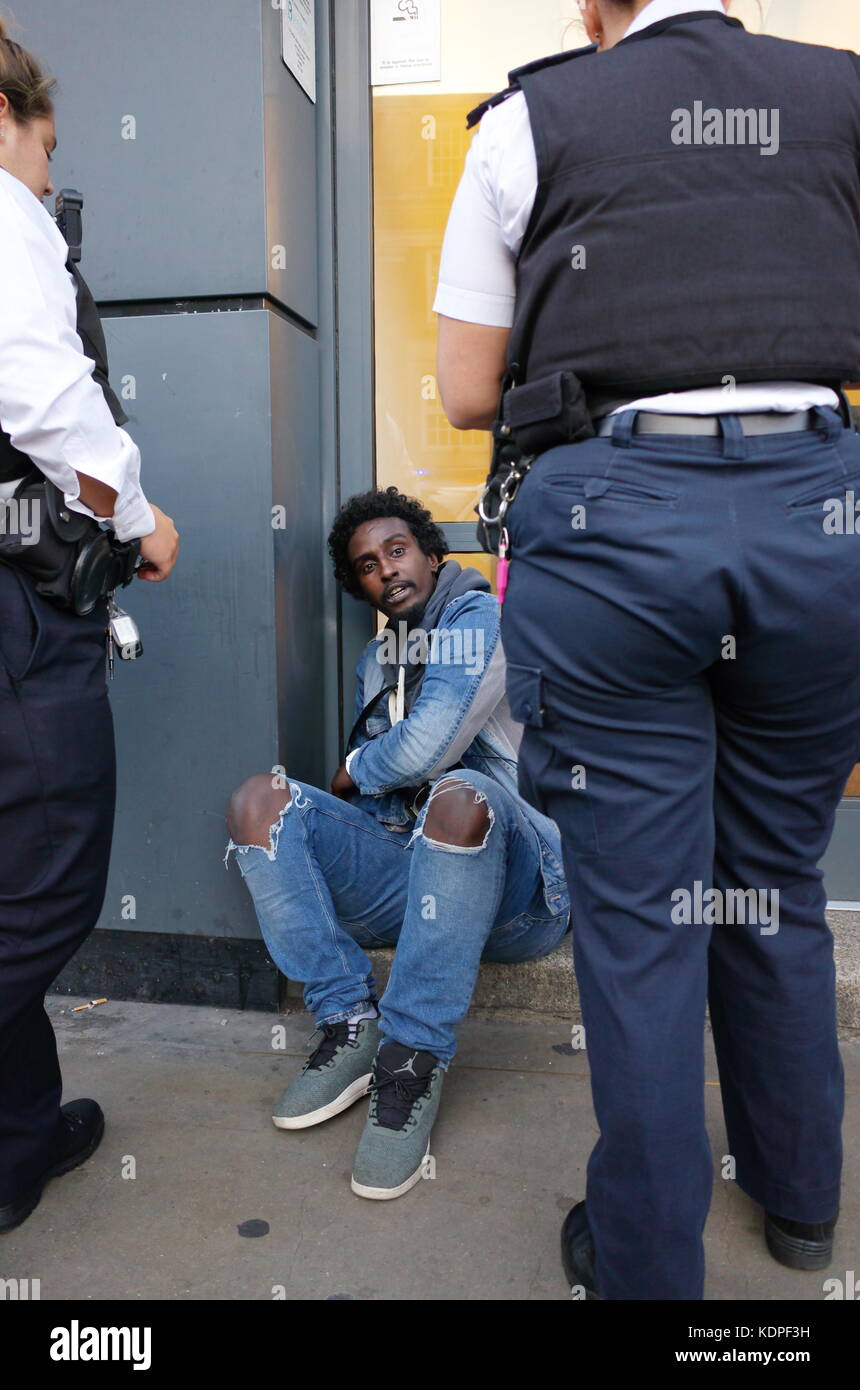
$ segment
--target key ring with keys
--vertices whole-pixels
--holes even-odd
[[[509,574],[510,554],[510,542],[508,530],[504,523],[507,512],[517,494],[520,484],[532,465],[535,455],[523,459],[515,466],[501,484],[499,489],[500,505],[495,523],[499,528],[499,537],[497,558],[498,562],[496,578],[497,595],[500,605],[504,603]]]

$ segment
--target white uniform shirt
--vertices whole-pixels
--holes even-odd
[[[512,326],[516,293],[515,263],[532,210],[538,185],[536,156],[525,95],[519,90],[485,113],[468,150],[463,173],[452,204],[442,247],[438,286],[432,310],[453,319],[499,327]],[[652,410],[696,414],[777,410],[791,413],[817,405],[838,406],[838,398],[831,389],[802,382],[778,383],[740,383],[730,393],[718,388],[703,388],[638,399],[619,409],[645,405]],[[703,0],[691,7],[672,0],[652,0],[629,25],[625,37],[662,20],[684,12],[708,10],[724,13],[721,0]]]
[[[139,484],[140,454],[130,435],[116,425],[77,332],[77,308],[74,281],[65,267],[69,248],[47,209],[22,182],[0,167],[0,424],[15,446],[63,491],[69,509],[91,516],[96,515],[80,500],[77,470],[114,488],[118,494],[114,517],[106,518],[120,541],[141,537],[155,530],[155,518]],[[18,483],[0,481],[0,499],[10,498]]]

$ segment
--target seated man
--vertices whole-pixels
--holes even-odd
[[[274,1124],[289,1130],[317,1124],[373,1093],[352,1174],[352,1191],[374,1200],[400,1197],[420,1179],[446,1070],[455,1054],[457,1026],[467,1013],[481,960],[521,962],[552,952],[571,927],[556,824],[518,796],[516,751],[523,728],[512,721],[506,697],[499,604],[482,574],[449,558],[446,538],[418,502],[390,488],[355,496],[340,510],[328,540],[336,577],[346,591],[389,617],[386,626],[366,647],[357,666],[355,746],[333,778],[330,793],[289,777],[253,776],[233,794],[229,811],[230,849],[234,849],[269,951],[284,975],[305,983],[304,999],[323,1038],[274,1109]],[[369,960],[363,949],[398,943],[387,988],[378,1002]]]

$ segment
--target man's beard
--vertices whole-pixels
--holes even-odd
[[[418,601],[403,611],[395,615],[391,615],[394,622],[401,621],[406,623],[408,629],[411,629],[419,624],[427,605],[428,599]]]

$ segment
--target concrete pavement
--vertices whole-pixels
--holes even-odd
[[[18,1230],[0,1239],[0,1278],[40,1278],[42,1299],[270,1300],[282,1293],[288,1300],[568,1300],[558,1249],[559,1226],[569,1206],[583,1195],[585,1165],[596,1134],[590,1100],[587,1053],[571,1051],[568,1022],[477,1011],[462,1028],[460,1052],[447,1077],[432,1146],[436,1176],[391,1203],[373,1203],[353,1196],[348,1187],[352,1158],[363,1124],[365,1101],[316,1129],[280,1132],[270,1122],[270,1105],[298,1069],[312,1025],[306,1016],[234,1012],[189,1006],[112,1002],[75,1015],[76,998],[51,996],[48,1007],[59,1037],[67,1099],[92,1094],[105,1108],[108,1128],[100,1150],[84,1167],[48,1185],[39,1208]],[[775,1263],[764,1248],[759,1210],[718,1172],[726,1144],[712,1047],[708,1038],[707,1113],[717,1175],[706,1235],[709,1300],[824,1300],[823,1282],[860,1267],[860,1039],[843,1041],[847,1080],[845,1185],[834,1265],[822,1274],[793,1273]]]

